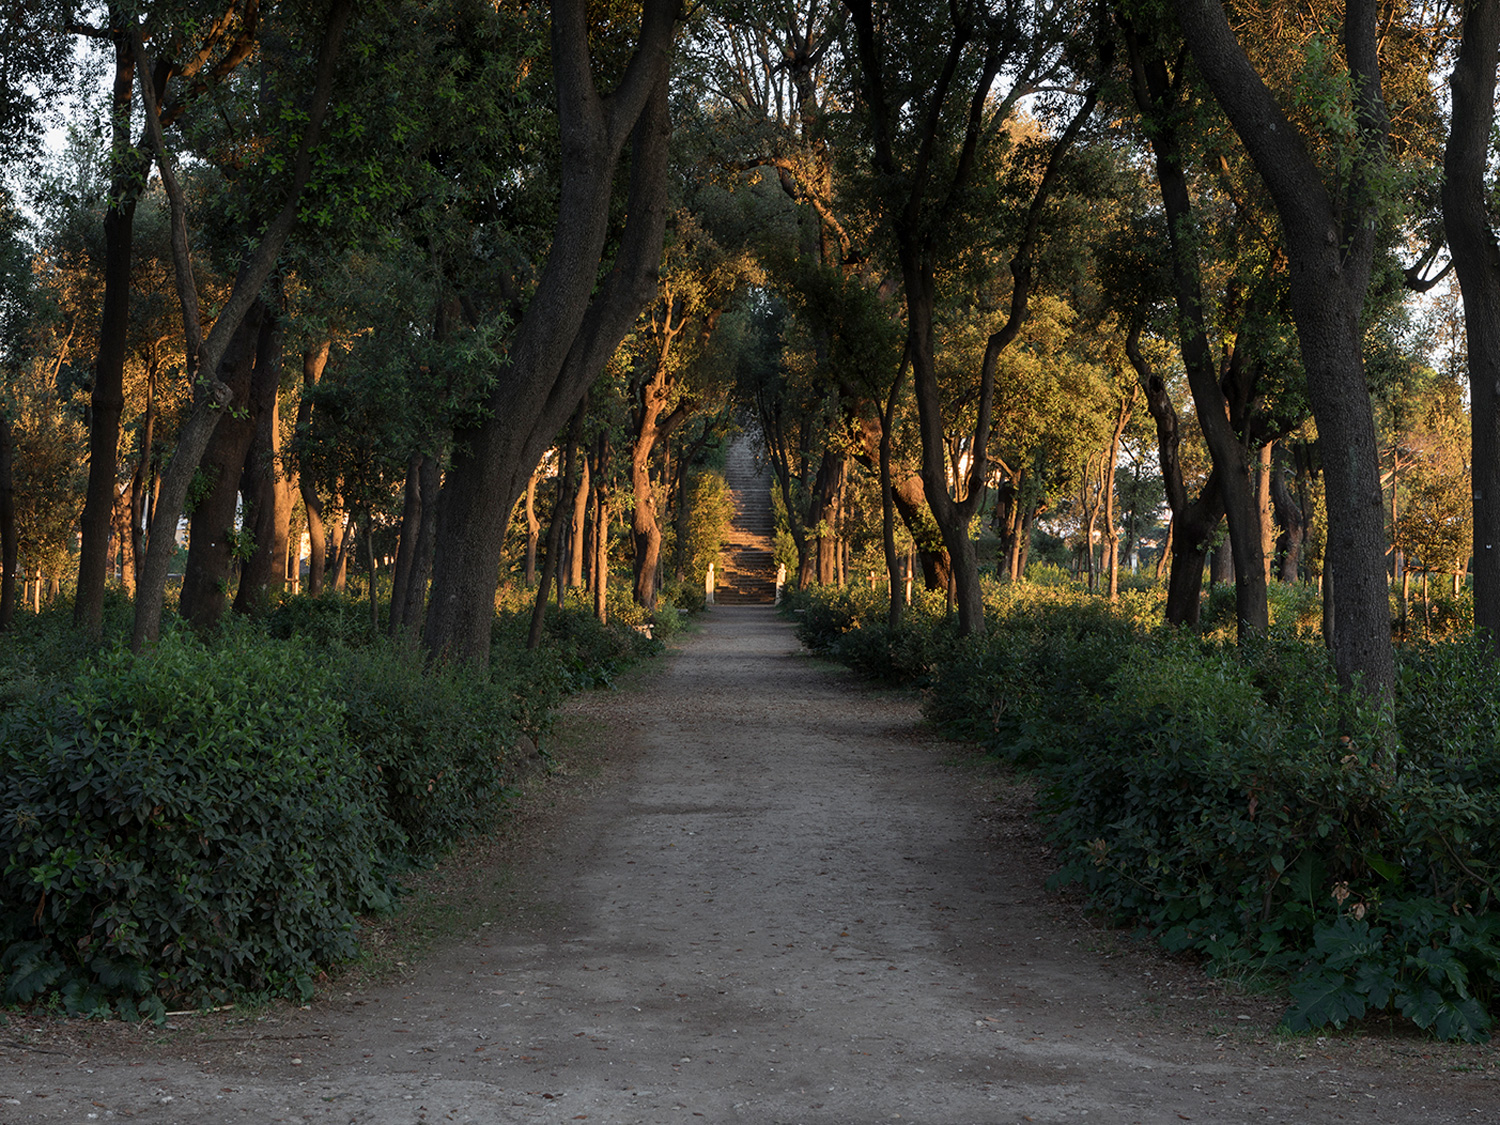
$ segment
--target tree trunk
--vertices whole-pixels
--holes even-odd
[[[813,584],[832,585],[834,581],[834,567],[832,523],[838,483],[842,467],[843,454],[825,448],[819,461],[816,476],[810,490],[806,514],[802,522],[807,540],[807,548],[799,559],[798,589],[809,589]]]
[[[431,651],[487,667],[499,563],[510,513],[537,461],[655,292],[667,212],[668,59],[678,7],[676,0],[645,1],[636,54],[607,100],[598,94],[590,67],[587,7],[583,0],[553,0],[552,53],[562,154],[560,208],[548,259],[489,398],[491,409],[483,423],[455,438],[456,451],[440,503],[438,545],[424,641]],[[616,169],[627,138],[631,140],[630,190],[613,266],[601,282],[600,263],[613,227]]]
[[[1236,562],[1236,610],[1238,639],[1266,634],[1269,617],[1259,513],[1243,435],[1236,434],[1209,340],[1196,250],[1187,242],[1195,225],[1190,191],[1181,157],[1176,110],[1169,105],[1180,96],[1161,58],[1144,56],[1136,36],[1126,29],[1136,102],[1147,121],[1169,236],[1174,295],[1178,313],[1180,348],[1203,436],[1216,470]]]
[[[1496,89],[1496,57],[1500,44],[1500,5],[1493,0],[1467,0],[1461,47],[1451,78],[1452,110],[1450,134],[1445,153],[1442,201],[1448,244],[1461,289],[1464,307],[1472,423],[1473,567],[1474,624],[1493,652],[1500,652],[1500,248],[1490,221],[1488,171]]]
[[[569,428],[548,533],[547,549],[541,579],[537,588],[526,648],[533,651],[539,647],[542,641],[549,590],[553,578],[558,575],[563,535],[564,517],[574,484],[574,470],[575,456],[587,403],[586,397],[578,406]]]
[[[541,525],[535,511],[535,501],[536,489],[541,471],[540,462],[530,475],[525,493],[525,515],[527,526],[524,578],[527,589],[533,588],[537,580],[537,556]]]
[[[283,367],[284,321],[277,311],[268,311],[251,388],[251,414],[255,424],[253,440],[245,458],[241,491],[244,501],[243,525],[254,536],[254,549],[244,566],[234,604],[235,611],[249,616],[264,612],[280,599],[285,587],[285,564],[293,498],[283,471],[279,399]]]
[[[568,559],[569,568],[568,583],[570,588],[579,589],[583,587],[586,562],[585,549],[587,515],[590,507],[591,478],[588,459],[583,456],[580,460],[581,470],[580,481],[573,500],[572,516],[570,524],[571,537]]]
[[[1395,670],[1389,618],[1382,497],[1372,406],[1362,361],[1363,311],[1371,275],[1377,231],[1375,182],[1385,176],[1388,120],[1381,88],[1375,0],[1347,0],[1342,43],[1354,93],[1354,120],[1360,135],[1349,162],[1350,181],[1329,191],[1296,126],[1288,120],[1235,39],[1219,0],[1174,0],[1180,24],[1196,63],[1247,149],[1277,207],[1290,266],[1291,308],[1297,325],[1310,402],[1324,448],[1338,451],[1323,464],[1328,516],[1327,560],[1337,579],[1338,620],[1333,657],[1339,681],[1388,708],[1394,692]]]
[[[882,544],[889,581],[887,627],[892,634],[901,628],[904,608],[904,595],[896,550],[895,531],[895,505],[891,461],[894,419],[901,388],[904,382],[909,361],[904,355],[881,415],[881,432],[879,448],[879,475],[882,503]]]
[[[351,514],[341,506],[334,509],[328,535],[328,549],[330,564],[325,580],[325,585],[341,595],[346,589],[349,556],[354,539],[354,528]],[[342,506],[342,497],[335,498]]]
[[[257,426],[251,414],[251,386],[260,351],[257,346],[266,335],[264,306],[258,301],[244,318],[226,354],[218,380],[234,394],[224,413],[225,417],[212,432],[196,473],[207,489],[191,513],[189,546],[178,610],[200,633],[215,628],[227,606],[236,555],[236,520],[242,469]],[[153,537],[162,533],[153,527]]]
[[[13,623],[16,606],[16,573],[18,561],[18,542],[14,501],[14,448],[9,416],[5,409],[0,409],[0,632],[8,630]]]
[[[115,69],[112,95],[109,203],[104,216],[104,292],[91,398],[88,483],[82,517],[74,625],[96,641],[101,632],[108,549],[113,525],[120,422],[124,404],[124,372],[129,332],[134,212],[152,162],[130,139],[132,97],[136,60],[130,36],[122,34],[115,37]],[[134,18],[112,3],[109,7],[110,27],[120,28]]]
[[[597,437],[594,458],[594,475],[598,483],[595,489],[593,552],[594,556],[592,564],[593,577],[594,615],[602,625],[608,622],[609,535],[610,508],[607,492],[603,485],[606,480],[610,451],[608,432],[603,432]]]
[[[408,624],[415,628],[417,621],[406,622],[405,613],[408,604],[407,589],[411,579],[423,515],[421,487],[421,470],[423,458],[420,453],[414,452],[409,455],[404,487],[404,501],[398,533],[398,549],[392,575],[392,586],[389,633],[392,638],[401,636]]]
[[[156,383],[159,370],[157,349],[153,346],[147,374],[147,402],[142,424],[139,454],[130,489],[130,534],[134,579],[130,585],[133,594],[140,581],[147,545],[145,530],[147,496],[153,475],[153,449],[155,437],[156,409]]]
[[[327,554],[327,533],[324,526],[323,503],[317,492],[316,484],[308,473],[299,469],[298,476],[299,488],[307,515],[309,542],[309,567],[307,591],[310,596],[317,597],[323,592]],[[319,382],[326,367],[331,347],[331,340],[323,339],[314,347],[304,350],[302,359],[303,391],[299,404],[296,421],[296,433],[304,439],[309,432],[313,407],[312,392]]]
[[[401,621],[408,636],[415,640],[420,630],[432,565],[437,523],[437,511],[441,480],[441,462],[433,454],[423,454],[418,474],[420,493],[420,518],[409,576],[405,584],[404,605],[401,611]]]
[[[1307,526],[1307,520],[1300,505],[1288,486],[1285,479],[1287,454],[1284,445],[1279,444],[1271,475],[1271,497],[1276,520],[1282,529],[1276,549],[1280,561],[1279,580],[1285,584],[1297,581]]]

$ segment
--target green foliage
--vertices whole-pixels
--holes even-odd
[[[152,653],[137,659],[115,647],[130,629],[129,602],[114,596],[105,603],[105,652],[83,645],[69,626],[70,606],[25,619],[0,641],[0,994],[4,1002],[55,1002],[72,1014],[160,1019],[169,1004],[213,1003],[241,994],[307,995],[323,967],[358,954],[356,914],[391,906],[390,872],[430,859],[464,835],[490,829],[507,808],[523,769],[535,758],[564,692],[608,683],[623,665],[662,647],[625,623],[602,626],[576,606],[549,617],[547,643],[535,654],[524,650],[527,613],[504,614],[497,623],[489,675],[424,662],[420,653],[372,633],[365,604],[334,596],[291,599],[261,623],[232,620],[210,646],[184,629],[170,630]]]
[[[536,740],[540,729],[522,730],[535,716],[519,712],[521,699],[543,710],[557,700],[558,692],[521,675],[481,678],[465,668],[444,669],[440,674],[428,674],[420,650],[387,643],[340,652],[334,663],[335,696],[344,704],[343,726],[349,745],[357,748],[380,796],[382,811],[404,834],[407,850],[417,858],[437,854],[463,836],[493,826],[513,792],[524,734]]]
[[[1475,639],[1402,650],[1396,703],[1397,753],[1386,754],[1393,735],[1382,719],[1347,707],[1321,643],[1298,635],[1303,598],[1287,594],[1285,622],[1263,641],[1237,649],[1207,638],[1148,625],[1154,617],[1061,587],[1015,585],[990,591],[987,634],[943,643],[944,621],[936,614],[912,613],[901,644],[867,620],[857,591],[816,591],[798,596],[803,639],[862,670],[926,685],[926,714],[944,733],[1039,770],[1044,814],[1062,861],[1055,882],[1076,884],[1111,918],[1145,928],[1169,949],[1200,953],[1217,972],[1277,975],[1289,983],[1288,1028],[1296,1030],[1343,1024],[1377,1011],[1393,1011],[1444,1038],[1485,1039],[1500,1004],[1500,917],[1494,910],[1500,863],[1500,675]],[[919,650],[925,663],[890,657]]]
[[[69,682],[5,713],[0,787],[0,894],[11,941],[30,943],[18,954],[11,948],[7,997],[22,1000],[60,980],[75,988],[69,1009],[95,1011],[111,995],[132,1003],[148,995],[194,1002],[216,1001],[232,991],[307,993],[317,967],[355,954],[355,912],[388,906],[390,892],[380,871],[383,821],[371,798],[370,773],[343,739],[341,708],[316,661],[300,646],[268,646],[235,636],[208,650],[186,635],[171,634],[147,660],[113,652]]]

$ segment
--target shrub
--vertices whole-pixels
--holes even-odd
[[[343,733],[374,775],[383,813],[404,833],[406,850],[417,859],[434,856],[463,836],[493,827],[510,797],[520,768],[519,743],[523,733],[535,738],[534,720],[523,703],[538,685],[515,675],[486,679],[461,666],[426,670],[422,652],[396,644],[382,643],[336,655],[333,677],[343,708]]]
[[[383,908],[391,901],[379,859],[389,830],[372,798],[371,772],[343,740],[341,708],[327,688],[326,673],[305,649],[232,634],[210,649],[180,633],[168,633],[148,660],[114,652],[72,681],[13,709],[0,721],[5,748],[0,764],[0,895],[5,921],[5,998],[24,1001],[57,986],[69,1011],[92,1014],[114,1007],[121,1015],[161,1012],[163,1001],[207,1003],[240,991],[307,994],[318,967],[355,954],[355,911]]]

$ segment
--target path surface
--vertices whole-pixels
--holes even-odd
[[[1037,837],[1013,807],[983,800],[977,775],[943,764],[952,751],[921,733],[911,701],[872,693],[799,654],[789,629],[764,607],[720,607],[666,667],[629,692],[596,695],[581,703],[610,734],[612,761],[593,794],[551,831],[514,900],[526,907],[490,916],[394,985],[336,994],[308,1008],[177,1020],[179,1031],[73,1031],[14,1022],[0,1030],[0,1121],[277,1122],[731,1122],[836,1125],[896,1120],[941,1125],[1024,1122],[1500,1122],[1493,1050],[1439,1048],[1414,1039],[1359,1044],[1272,1036],[1275,1008],[1214,989],[1190,970],[1138,950],[1082,921],[1076,908],[1040,889]]]

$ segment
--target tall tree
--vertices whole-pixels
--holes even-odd
[[[1497,55],[1500,51],[1500,0],[1468,0],[1463,6],[1462,43],[1451,77],[1452,107],[1450,134],[1444,158],[1443,210],[1448,244],[1462,290],[1467,343],[1472,424],[1474,618],[1476,628],[1486,631],[1491,651],[1500,652],[1500,500],[1500,249],[1491,217],[1488,179],[1496,90]]]
[[[1300,129],[1292,123],[1238,41],[1219,0],[1174,0],[1184,37],[1202,74],[1250,155],[1280,215],[1290,270],[1290,292],[1311,404],[1323,448],[1333,453],[1323,459],[1328,515],[1327,560],[1337,624],[1332,649],[1339,682],[1378,700],[1390,700],[1395,679],[1384,556],[1385,540],[1377,445],[1362,355],[1364,312],[1379,235],[1378,213],[1388,145],[1389,117],[1382,91],[1378,27],[1380,5],[1373,0],[1346,0],[1341,44],[1354,126],[1327,180]]]
[[[968,527],[984,496],[996,364],[1027,321],[1048,198],[1059,182],[1062,162],[1094,108],[1098,91],[1090,88],[1046,152],[1045,161],[1013,246],[1009,314],[1003,326],[989,336],[981,366],[973,432],[963,440],[966,464],[949,464],[950,449],[936,363],[935,312],[943,267],[973,238],[981,175],[992,167],[1019,98],[1063,74],[1064,22],[1082,14],[1069,3],[1039,7],[1008,1],[954,3],[937,15],[928,7],[876,6],[872,0],[855,0],[850,5],[861,107],[866,115],[878,206],[892,233],[906,301],[908,342],[922,441],[924,491],[952,561],[960,633],[977,634],[985,630],[976,549]],[[993,94],[1002,73],[1010,84],[1002,97]]]
[[[588,9],[583,0],[554,0],[552,7],[552,60],[561,150],[560,200],[554,237],[535,291],[521,318],[506,364],[497,372],[485,417],[455,434],[457,452],[443,488],[424,641],[429,650],[482,666],[488,663],[494,598],[508,517],[540,457],[654,293],[668,208],[666,174],[669,132],[667,89],[668,63],[678,11],[678,0],[646,0],[633,54],[613,91],[603,94],[590,58]],[[628,140],[631,152],[627,215],[611,268],[601,284],[599,274],[610,233],[616,168]]]
[[[183,320],[188,380],[195,387],[192,412],[179,433],[177,447],[164,471],[137,599],[131,646],[137,652],[157,639],[164,600],[167,570],[175,544],[176,526],[193,477],[225,408],[233,401],[233,390],[219,378],[219,367],[250,308],[256,303],[300,214],[299,197],[311,176],[312,161],[329,101],[341,39],[354,0],[332,0],[316,64],[316,74],[305,126],[292,157],[292,173],[281,208],[244,259],[228,298],[206,335],[202,328],[198,289],[190,253],[186,197],[166,147],[163,119],[153,86],[143,78],[141,82],[147,133],[171,204],[174,260]],[[143,75],[152,71],[139,30],[132,32],[136,55]]]

